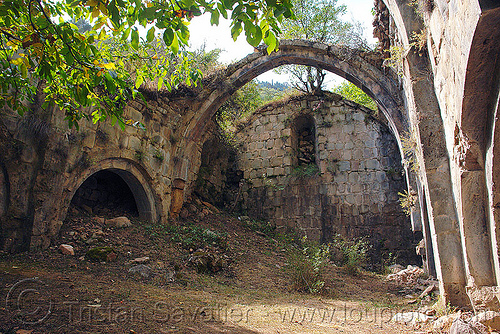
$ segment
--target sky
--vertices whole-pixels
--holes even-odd
[[[229,21],[225,20],[221,17],[219,26],[210,26],[210,15],[204,15],[193,19],[189,27],[191,35],[190,38],[190,44],[192,49],[196,49],[205,43],[206,51],[218,48],[223,50],[220,57],[220,61],[227,64],[240,60],[249,54],[253,52],[253,47],[248,44],[245,39],[244,33],[241,34],[236,42],[233,41],[230,35]],[[343,16],[343,20],[350,21],[354,20],[361,22],[364,28],[364,33],[367,40],[371,45],[376,42],[372,35],[372,22],[373,18],[371,12],[373,5],[373,0],[339,0],[338,5],[345,4],[347,7],[347,14]],[[285,75],[278,75],[272,71],[268,71],[257,78],[260,81],[275,81],[286,82],[290,79]],[[326,87],[331,88],[340,83],[342,79],[332,74],[327,77]]]

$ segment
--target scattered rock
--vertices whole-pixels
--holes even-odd
[[[398,264],[394,264],[390,266],[389,265],[389,269],[392,275],[393,274],[394,274],[400,271],[405,269],[402,265]]]
[[[30,334],[34,331],[32,330],[19,329],[14,333],[19,334]]]
[[[210,203],[208,202],[202,201],[202,204],[207,207],[207,208],[213,212],[218,213],[220,213],[220,210]]]
[[[459,312],[440,317],[434,321],[433,326],[434,329],[440,331],[448,329],[454,321],[460,317],[461,313]]]
[[[416,266],[408,265],[409,266],[405,269],[400,271],[394,274],[390,274],[385,278],[388,280],[392,280],[398,282],[396,283],[405,284],[415,284],[420,277],[424,274],[424,270],[423,269]]]
[[[493,310],[500,310],[500,302],[497,296],[500,295],[500,287],[495,286],[493,287],[486,287],[473,287],[468,289],[467,293],[472,303],[473,308],[476,313],[484,311]]]
[[[179,213],[180,218],[185,219],[187,219],[190,215],[190,214],[189,210],[185,207],[184,206],[181,210],[180,215]]]
[[[111,262],[117,259],[117,254],[112,247],[96,247],[91,249],[85,254],[85,259],[92,262]]]
[[[500,314],[499,312],[491,311],[486,311],[478,314],[470,319],[470,323],[479,323],[485,326],[490,328],[495,331],[499,331],[500,329]]]
[[[437,286],[433,284],[433,285],[428,286],[419,296],[418,298],[422,299],[423,298],[428,295],[435,290],[437,290]]]
[[[93,210],[92,209],[91,207],[84,204],[82,204],[81,207],[84,211],[91,215]]]
[[[94,222],[98,223],[99,224],[104,225],[106,221],[105,218],[96,216],[92,218]]]
[[[145,263],[149,262],[150,258],[151,257],[146,256],[145,257],[141,257],[133,259],[131,262],[134,263]]]
[[[188,260],[190,264],[194,265],[199,273],[216,273],[223,269],[226,262],[223,256],[219,254],[215,251],[210,249],[204,250],[200,249],[193,253]]]
[[[480,334],[480,332],[475,329],[471,324],[465,322],[459,318],[458,318],[454,320],[448,333],[451,334]]]
[[[171,270],[167,270],[166,273],[166,281],[170,283],[173,283],[175,280],[176,275],[176,271],[175,270],[169,271]]]
[[[416,312],[406,312],[404,313],[399,313],[395,314],[391,321],[396,322],[409,324],[408,323],[414,324],[421,323],[426,323],[430,321],[431,319],[432,318],[422,313]]]
[[[70,255],[74,256],[74,250],[73,246],[66,244],[62,244],[59,246],[59,250],[63,253],[62,254],[66,255]]]
[[[133,225],[127,217],[117,217],[112,219],[106,220],[106,225],[112,227],[116,228],[120,228],[129,227]]]
[[[152,270],[151,267],[148,266],[143,264],[139,264],[139,265],[134,266],[129,269],[129,273],[135,274],[139,274],[144,278],[150,278],[152,274]]]

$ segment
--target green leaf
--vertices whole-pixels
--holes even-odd
[[[139,48],[139,35],[137,29],[133,29],[131,33],[131,45],[134,50],[138,50]]]
[[[211,25],[218,25],[219,23],[219,19],[220,15],[219,11],[215,10],[214,10],[211,15],[211,17],[210,21]]]
[[[131,29],[130,27],[125,30],[124,31],[121,38],[123,39],[121,40],[127,40],[130,34]]]
[[[171,46],[175,36],[174,32],[171,27],[167,27],[164,32],[163,37],[164,43],[165,41],[166,46]]]
[[[111,1],[109,5],[108,6],[108,10],[111,14],[111,20],[114,24],[116,27],[120,26],[120,14],[115,2],[116,1]]]
[[[173,53],[176,54],[179,52],[179,44],[178,39],[176,35],[177,34],[174,34],[174,38],[170,47]]]
[[[228,15],[226,10],[221,3],[217,3],[217,7],[219,11],[225,19],[228,19]]]
[[[151,27],[148,31],[147,36],[147,42],[149,42],[153,41],[153,40],[155,36],[155,27]]]
[[[251,45],[257,48],[262,40],[262,32],[259,26],[256,26],[249,22],[245,22],[245,31],[247,42]]]
[[[273,51],[277,49],[277,41],[276,37],[273,32],[269,32],[265,35],[267,36],[263,39],[267,46],[268,45],[267,49],[267,53],[269,54]]]
[[[188,29],[185,25],[181,25],[180,29],[177,32],[177,36],[179,40],[182,44],[187,45],[189,40],[190,34]]]
[[[231,31],[231,35],[234,41],[236,41],[236,40],[240,34],[242,30],[241,22],[237,22],[232,26]]]
[[[137,89],[141,86],[144,81],[144,77],[142,75],[138,75],[136,79],[135,86],[136,90]]]
[[[25,78],[27,77],[27,68],[25,64],[23,63],[21,63],[19,67],[20,67],[22,77]]]

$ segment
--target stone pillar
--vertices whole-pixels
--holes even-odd
[[[434,89],[429,61],[427,56],[419,55],[410,49],[407,59],[406,90],[409,101],[411,117],[417,142],[421,148],[417,154],[422,183],[425,190],[426,206],[428,213],[429,228],[433,247],[437,278],[440,282],[440,289],[443,302],[449,302],[453,305],[465,307],[470,307],[470,303],[465,290],[466,278],[464,268],[463,250],[459,222],[451,177],[450,160],[446,145],[444,125],[440,113],[440,109]],[[417,121],[417,113],[421,116]],[[424,77],[423,73],[429,74]]]
[[[183,204],[183,197],[185,185],[186,184],[185,180],[179,179],[174,179],[173,183],[172,184],[172,198],[170,208],[170,218],[175,219],[177,218],[182,208]]]

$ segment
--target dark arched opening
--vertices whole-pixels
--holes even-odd
[[[139,217],[139,210],[136,201],[136,196],[127,183],[117,172],[107,169],[95,173],[85,180],[75,193],[71,202],[71,206],[77,210],[104,217],[110,217],[120,215],[127,215],[135,217]]]

